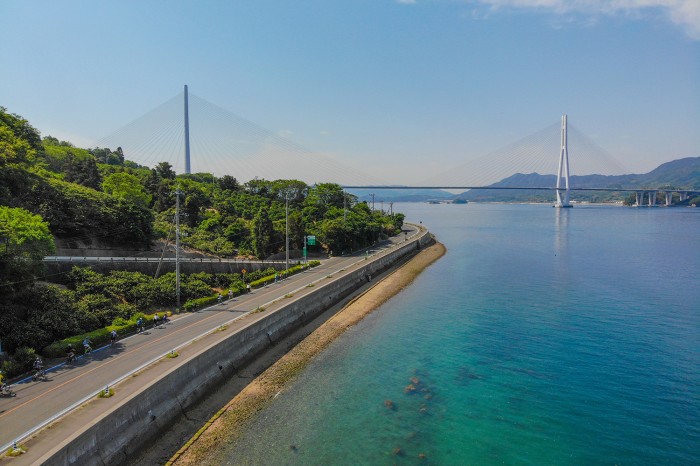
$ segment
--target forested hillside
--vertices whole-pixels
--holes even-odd
[[[290,249],[302,249],[305,235],[316,235],[317,243],[312,252],[343,252],[366,246],[400,231],[405,216],[374,210],[335,184],[328,183],[311,186],[297,180],[273,180],[255,179],[240,183],[232,173],[219,178],[207,173],[177,175],[166,161],[153,167],[144,167],[130,161],[121,148],[80,148],[50,136],[44,137],[26,120],[0,107],[0,337],[4,350],[30,352],[71,334],[109,324],[115,319],[130,319],[138,312],[174,304],[175,280],[167,275],[159,278],[122,274],[99,277],[89,270],[78,269],[60,280],[44,275],[41,259],[55,251],[56,239],[63,244],[88,243],[138,249],[148,248],[156,239],[173,239],[172,228],[175,213],[176,193],[180,192],[182,244],[213,255],[266,258],[285,249],[285,209],[288,204]],[[217,288],[242,283],[243,276],[216,277],[204,275],[184,280],[185,299],[205,296]],[[68,288],[51,285],[47,281],[69,282]]]

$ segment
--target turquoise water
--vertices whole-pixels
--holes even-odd
[[[260,415],[242,441],[221,447],[230,464],[534,464],[699,464],[700,456],[700,209],[670,208],[579,207],[564,210],[543,206],[471,204],[465,205],[404,204],[393,208],[406,213],[408,220],[425,223],[448,248],[448,254],[420,275],[416,282],[338,340]]]

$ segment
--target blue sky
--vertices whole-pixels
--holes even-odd
[[[700,155],[700,0],[490,0],[216,1],[68,1],[2,0],[0,4],[0,105],[26,118],[42,132],[85,146],[109,134],[182,91],[187,83],[191,92],[314,151],[327,154],[357,168],[392,174],[383,178],[406,183],[487,154],[558,121],[561,114],[634,173],[648,171],[660,163],[682,157]]]

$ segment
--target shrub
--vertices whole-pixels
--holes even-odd
[[[118,317],[114,319],[112,323],[113,326],[123,326],[128,324],[129,322],[128,320],[121,317]]]
[[[12,357],[2,363],[2,370],[6,375],[8,379],[18,375],[28,372],[32,369],[33,363],[37,356],[36,352],[33,348],[25,347],[21,347],[17,349]]]
[[[89,332],[69,337],[49,345],[42,350],[42,354],[48,358],[57,358],[64,357],[67,346],[70,343],[78,354],[82,354],[84,350],[82,342],[87,337],[92,343],[93,349],[105,344],[110,341],[111,331],[116,330],[119,337],[136,331],[136,321],[140,316],[147,322],[152,320],[153,314],[147,315],[140,313],[136,313],[125,324],[119,325],[112,325]]]
[[[218,294],[201,298],[191,299],[185,302],[183,306],[183,310],[188,311],[193,311],[200,308],[213,304],[217,302]]]
[[[318,261],[311,261],[307,264],[303,264],[291,267],[292,268],[287,269],[286,274],[283,272],[279,272],[274,269],[266,269],[272,271],[272,274],[271,274],[250,282],[251,288],[258,288],[267,284],[274,281],[275,274],[285,275],[286,277],[290,276],[303,271],[309,268],[318,266],[321,263]]]

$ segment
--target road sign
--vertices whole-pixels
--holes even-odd
[[[307,243],[309,246],[313,246],[316,245],[316,237],[312,235],[308,235],[310,236],[307,236]]]

